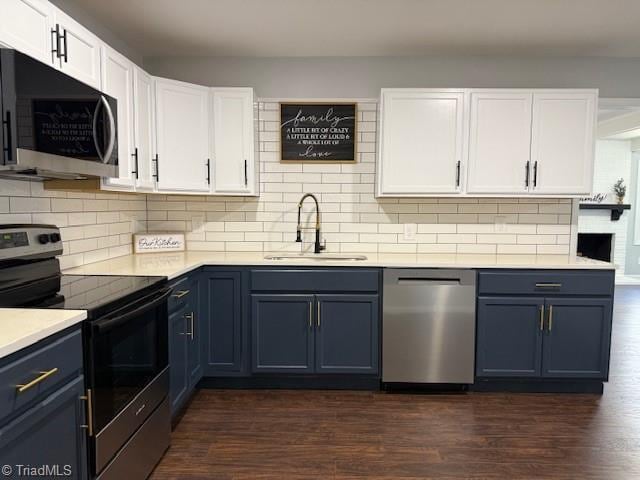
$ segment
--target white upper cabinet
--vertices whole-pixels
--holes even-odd
[[[234,195],[255,195],[257,190],[255,161],[253,88],[213,88],[211,92],[212,118],[211,180],[213,185],[212,193]]]
[[[58,33],[52,34],[53,41],[57,43],[59,54],[55,59],[54,64],[64,72],[80,81],[99,89],[101,88],[100,64],[100,52],[102,43],[98,37],[59,9],[55,9],[53,29]]]
[[[155,187],[155,181],[152,161],[155,149],[155,104],[152,77],[138,67],[134,67],[133,95],[134,99],[134,162],[133,169],[137,191],[153,191]]]
[[[530,154],[532,107],[532,94],[528,92],[513,93],[498,91],[471,92],[470,109],[469,154],[468,167],[467,193],[488,194],[522,194],[528,191],[527,173],[530,168]]]
[[[459,90],[401,89],[382,89],[381,101],[380,149],[378,159],[377,196],[418,196],[428,194],[454,194],[459,192],[462,179],[463,160],[464,116],[464,92]]]
[[[103,46],[102,57],[102,90],[108,95],[117,99],[118,153],[119,177],[104,179],[104,186],[109,187],[115,187],[119,189],[132,189],[135,185],[135,179],[134,120],[133,84],[134,72],[134,65],[126,58],[108,46]]]
[[[161,78],[154,78],[156,103],[157,181],[158,192],[210,192],[210,186],[207,165],[209,158],[209,88]]]
[[[598,90],[554,89],[468,89],[452,90],[414,89],[382,89],[377,177],[377,196],[449,196],[456,194],[475,196],[582,196],[591,194]]]
[[[594,133],[596,126],[597,90],[561,93],[533,93],[533,125],[531,149],[531,159],[533,167],[533,193],[551,195],[582,194],[587,195],[591,193],[593,180],[594,144]]]
[[[47,0],[2,0],[0,7],[0,42],[35,58],[45,63],[51,64],[55,55],[52,51],[52,38],[56,34],[52,33],[54,8]]]

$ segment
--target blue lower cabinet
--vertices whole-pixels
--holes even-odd
[[[578,378],[606,379],[608,375],[610,345],[612,301],[608,299],[562,298],[546,298],[546,321],[543,345],[542,376],[547,377]]]
[[[608,376],[612,312],[612,298],[595,298],[551,296],[545,297],[530,296],[526,297],[482,297],[478,299],[476,366],[476,376],[481,377],[508,377],[606,380]]]
[[[480,297],[478,301],[477,328],[476,375],[484,377],[539,377],[541,372],[541,353],[544,304],[544,298],[517,297],[513,298],[493,297]]]
[[[349,373],[372,374],[379,373],[379,302],[378,295],[316,295],[316,318],[315,341],[316,372],[321,373]]]
[[[8,478],[30,477],[47,478],[58,476],[75,479],[87,479],[86,430],[82,427],[85,423],[85,403],[81,398],[84,394],[84,377],[80,376],[65,385],[15,419],[0,427],[0,463],[7,468],[12,468],[11,472],[3,470],[3,474]],[[25,466],[49,468],[46,472],[19,471],[19,465]]]
[[[244,298],[243,275],[242,271],[206,271],[203,280],[203,305],[204,327],[206,331],[203,341],[203,359],[205,375],[210,376],[239,375],[247,368],[245,340],[247,334],[245,326],[243,303]]]
[[[185,317],[186,311],[186,307],[169,314],[169,351],[170,373],[170,402],[172,414],[175,414],[186,400],[189,388],[189,381],[187,369],[188,334],[187,325],[187,321]]]
[[[314,326],[315,321],[313,309],[314,301],[314,295],[260,295],[253,294],[251,298],[252,340],[252,355],[253,361],[252,368],[254,372],[294,372],[311,373],[314,369]]]

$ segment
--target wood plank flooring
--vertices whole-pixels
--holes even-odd
[[[434,479],[592,479],[623,480],[640,478],[640,287],[617,288],[614,317],[611,374],[603,396],[566,394],[495,394],[423,395],[333,391],[200,390],[173,433],[171,447],[153,474],[154,479],[286,480],[319,479],[349,480]]]

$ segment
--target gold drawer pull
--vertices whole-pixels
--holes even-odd
[[[54,368],[48,371],[40,372],[39,376],[29,382],[25,384],[17,385],[16,386],[18,393],[21,393],[29,389],[51,376],[58,372],[58,368]]]
[[[537,288],[560,288],[562,287],[562,283],[536,283],[535,286]]]
[[[189,294],[190,292],[190,290],[179,290],[171,296],[173,296],[175,298],[179,299]]]
[[[539,325],[539,330],[542,331],[544,330],[544,306],[542,305],[541,304],[539,314],[540,312]]]

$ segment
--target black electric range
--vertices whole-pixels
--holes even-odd
[[[147,476],[169,445],[170,433],[168,354],[168,315],[167,300],[171,293],[166,277],[102,275],[62,275],[57,255],[62,254],[62,239],[58,227],[47,225],[0,225],[0,307],[45,308],[87,310],[88,319],[83,324],[84,367],[88,404],[89,461],[93,476],[98,478]],[[134,441],[137,436],[156,439],[153,443]]]

